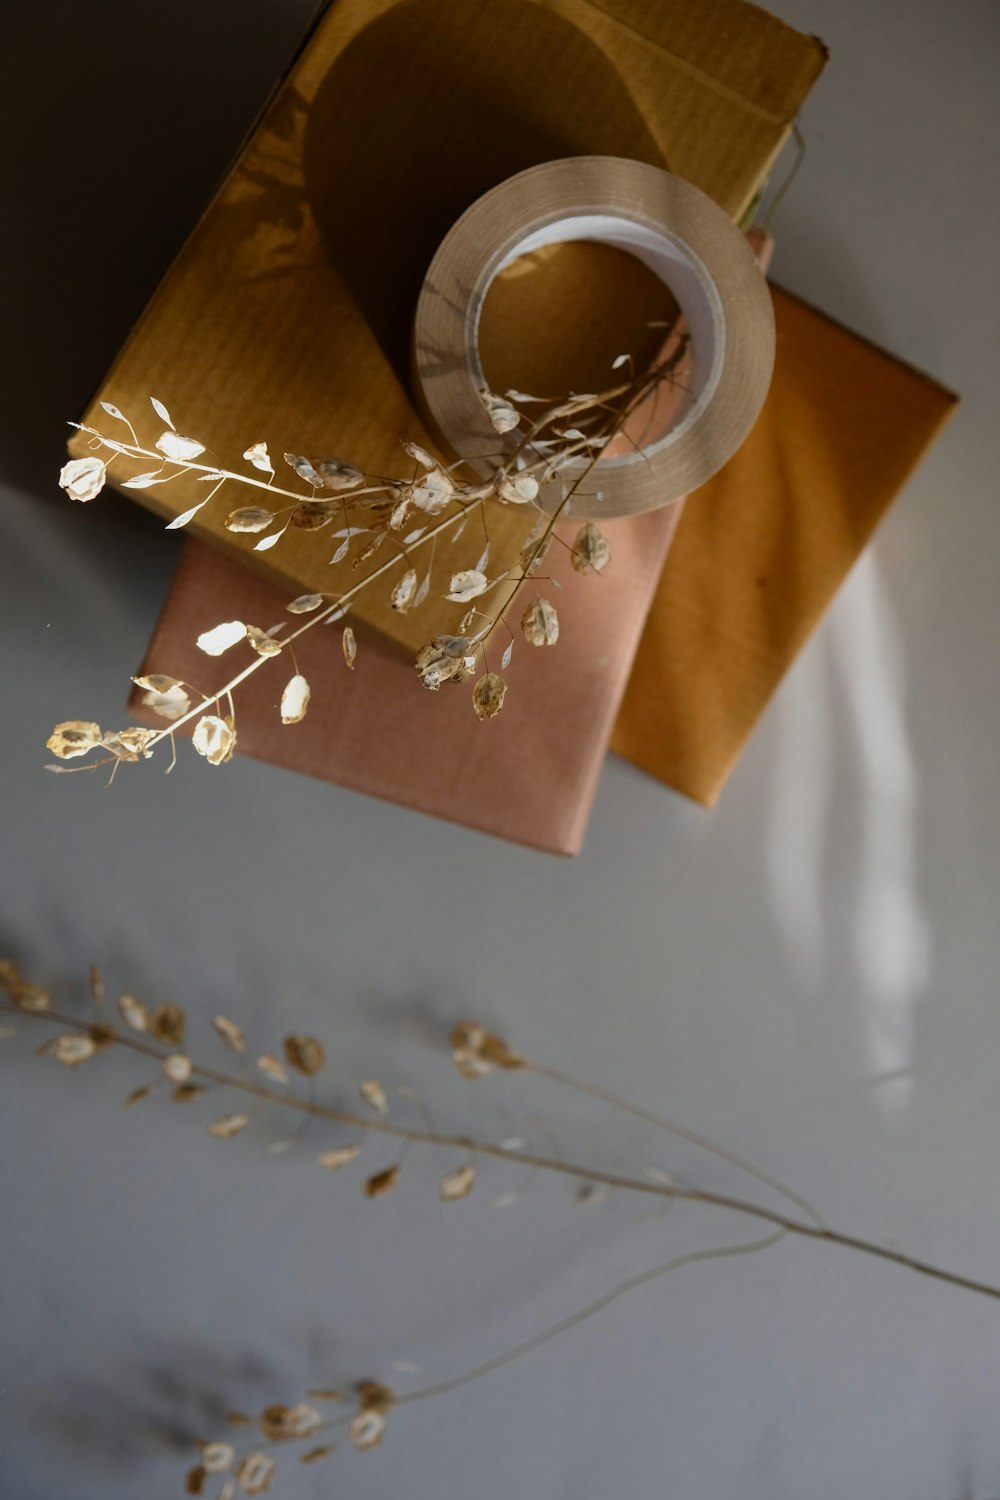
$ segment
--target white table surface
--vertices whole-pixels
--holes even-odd
[[[619,1167],[672,1167],[724,1192],[744,1189],[740,1175],[540,1082],[497,1079],[463,1089],[434,1039],[457,1013],[496,1023],[526,1050],[717,1136],[798,1186],[840,1227],[1000,1282],[997,605],[1000,337],[997,306],[1000,10],[992,0],[778,0],[778,13],[829,42],[833,58],[804,114],[808,160],[778,214],[776,280],[961,392],[964,401],[767,713],[716,811],[706,814],[614,758],[606,766],[584,855],[572,864],[549,859],[245,760],[217,773],[187,754],[171,778],[138,770],[107,792],[97,779],[44,775],[42,740],[59,717],[115,718],[157,613],[180,543],[115,496],[72,508],[55,487],[65,419],[76,414],[160,276],[308,18],[309,0],[29,5],[19,0],[6,27],[3,442],[2,936],[7,950],[75,1007],[87,964],[99,959],[113,988],[188,1005],[209,1054],[208,1016],[228,1011],[262,1051],[293,1027],[324,1036],[334,1061],[329,1086],[368,1074],[415,1087],[443,1124],[508,1134],[539,1116],[567,1155]],[[72,1073],[33,1058],[27,1035],[0,1050],[0,1492],[5,1500],[155,1500],[180,1494],[183,1438],[208,1430],[221,1408],[295,1399],[308,1385],[373,1374],[404,1388],[474,1365],[669,1254],[740,1238],[744,1223],[684,1206],[653,1220],[623,1198],[582,1210],[561,1180],[537,1180],[517,1206],[491,1207],[509,1176],[491,1168],[466,1204],[440,1206],[434,1184],[451,1160],[414,1150],[396,1194],[374,1204],[312,1163],[321,1130],[285,1156],[267,1156],[268,1120],[230,1144],[207,1141],[202,1104],[174,1114],[160,1098],[122,1115],[137,1069],[114,1057]],[[384,1447],[312,1470],[284,1459],[280,1495],[679,1500],[993,1500],[1000,1495],[1000,1306],[840,1250],[788,1241],[754,1258],[691,1267],[638,1292],[519,1362],[435,1401],[396,1412]]]

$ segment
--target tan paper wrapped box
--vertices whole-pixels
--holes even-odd
[[[398,474],[401,439],[429,443],[409,397],[407,368],[411,318],[424,271],[447,228],[479,194],[524,167],[570,154],[620,155],[666,167],[705,190],[735,219],[745,212],[826,58],[823,46],[739,0],[489,0],[339,0],[324,13],[223,185],[176,261],[83,419],[107,427],[97,402],[112,401],[137,422],[151,443],[158,432],[147,398],[159,396],[180,424],[233,468],[246,445],[265,438],[276,451],[334,452],[373,473]],[[329,545],[308,532],[291,532],[268,554],[252,552],[253,538],[225,532],[223,518],[239,500],[225,489],[191,524],[191,532],[242,558],[289,593],[330,588]],[[410,650],[452,619],[395,614],[379,587],[359,598],[355,613]],[[204,487],[186,477],[132,494],[171,518],[204,497]],[[493,566],[516,553],[528,523],[522,513],[502,508],[492,521]]]

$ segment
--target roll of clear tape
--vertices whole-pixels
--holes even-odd
[[[414,328],[413,361],[416,390],[428,424],[448,448],[485,479],[519,446],[520,430],[498,436],[478,394],[486,385],[478,349],[479,318],[492,283],[517,258],[552,244],[582,240],[599,241],[634,255],[655,273],[673,294],[690,341],[689,397],[679,421],[640,446],[615,444],[616,457],[602,458],[565,505],[566,515],[595,518],[637,514],[662,507],[691,492],[714,475],[742,443],[760,412],[768,390],[774,360],[774,318],[766,282],[743,234],[715,203],[694,186],[652,165],[613,157],[577,157],[548,162],[511,177],[476,201],[454,225],[431,262],[419,299]],[[560,508],[587,465],[582,457],[561,468],[556,481],[543,486],[539,499],[549,511]]]

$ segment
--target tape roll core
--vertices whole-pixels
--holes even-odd
[[[546,163],[512,177],[476,201],[447,234],[429,268],[418,304],[414,333],[414,375],[426,418],[446,445],[485,478],[497,468],[497,452],[514,450],[519,433],[497,436],[478,397],[485,383],[478,348],[479,325],[485,299],[496,277],[521,256],[548,245],[579,239],[603,242],[637,257],[665,283],[678,304],[691,341],[690,402],[677,424],[641,448],[603,459],[565,509],[568,515],[595,517],[636,514],[666,505],[707,481],[727,460],[747,435],[766,397],[774,357],[774,320],[767,286],[744,236],[720,208],[691,184],[648,164],[610,157],[580,157]],[[562,470],[560,480],[542,487],[541,498],[550,510],[559,507],[583,463]]]

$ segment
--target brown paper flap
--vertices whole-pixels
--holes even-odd
[[[612,749],[688,796],[713,805],[751,729],[905,479],[954,407],[955,395],[788,294],[773,290],[778,336],[775,369],[768,401],[748,440],[720,474],[690,497],[653,603],[611,743]]]

